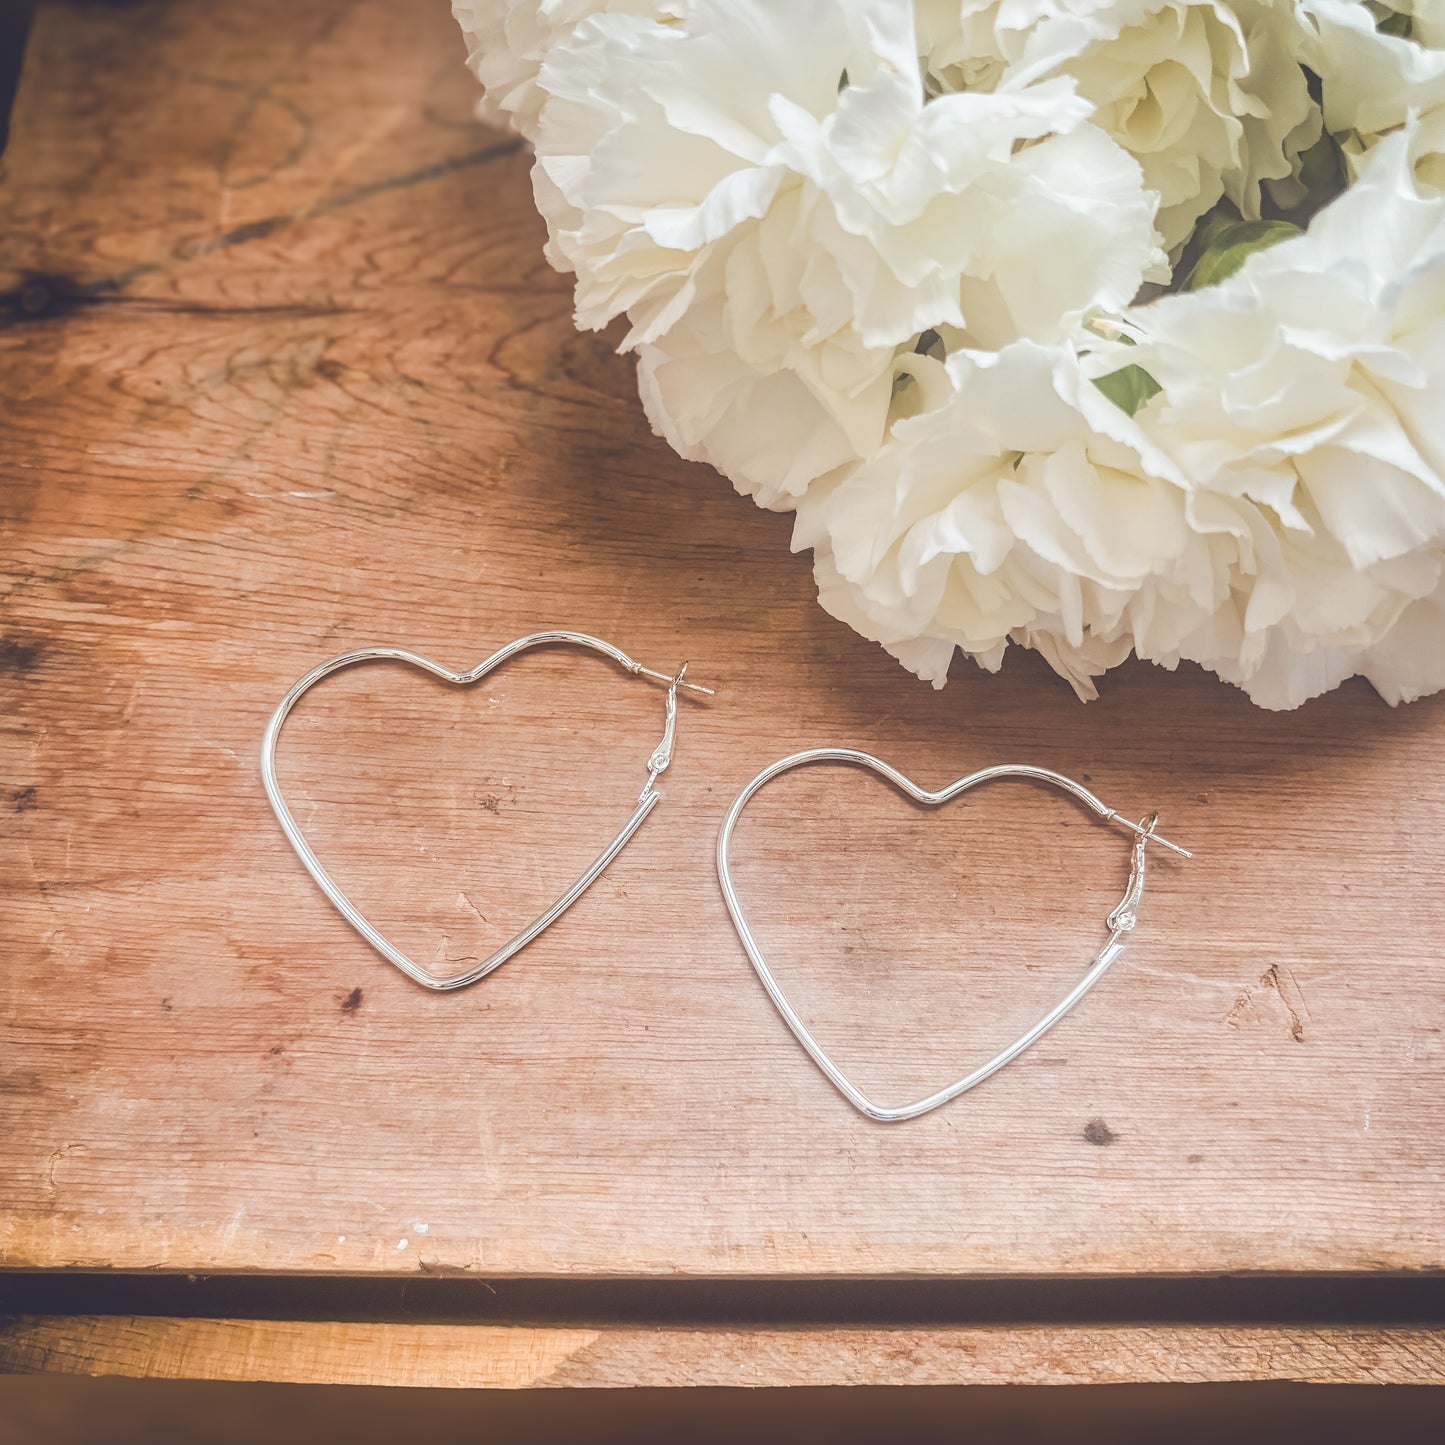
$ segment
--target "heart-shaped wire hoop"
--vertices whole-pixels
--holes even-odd
[[[1123,936],[1135,927],[1145,876],[1145,847],[1151,840],[1187,857],[1192,854],[1154,833],[1157,814],[1135,824],[1108,807],[1088,789],[1061,774],[1029,765],[1000,765],[972,773],[933,793],[922,788],[882,760],[860,750],[820,747],[784,758],[761,771],[738,794],[725,816],[718,836],[716,858],[719,881],[729,913],[756,973],[782,1018],[820,1069],[859,1111],[880,1122],[897,1122],[918,1117],[972,1089],[1023,1052],[1075,1006],[1124,950]],[[1107,917],[1108,937],[1082,977],[1055,1006],[1011,1044],[963,1078],[914,1103],[890,1108],[873,1102],[839,1068],[793,1008],[769,966],[748,922],[732,878],[729,854],[733,831],[747,803],[765,784],[798,767],[820,762],[843,762],[870,769],[919,804],[937,808],[980,784],[1002,778],[1021,778],[1050,785],[1077,799],[1100,817],[1135,834],[1129,882],[1122,901]]]
[[[316,883],[357,932],[396,967],[419,984],[436,991],[456,990],[487,976],[535,939],[580,897],[630,839],[662,796],[654,784],[670,763],[674,744],[678,688],[712,696],[712,690],[683,680],[688,664],[671,677],[642,666],[611,644],[584,634],[567,631],[544,631],[509,642],[469,672],[456,673],[414,652],[392,647],[369,647],[341,654],[313,667],[290,688],[271,716],[261,743],[261,775],[266,794],[286,837]],[[648,777],[629,819],[585,871],[550,907],[487,958],[455,975],[439,976],[422,967],[383,936],[331,877],[309,844],[284,799],[276,773],[276,746],[285,720],[302,696],[314,685],[342,668],[373,661],[396,661],[461,687],[473,684],[522,651],[550,644],[572,645],[601,653],[634,675],[668,684],[664,737],[647,760]]]

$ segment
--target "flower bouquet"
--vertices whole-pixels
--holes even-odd
[[[455,0],[489,117],[533,143],[535,192],[555,266],[576,273],[577,324],[596,329],[625,314],[649,420],[681,455],[710,463],[762,506],[795,512],[794,548],[811,548],[822,606],[938,686],[958,651],[995,670],[1011,642],[1038,650],[1083,698],[1130,651],[1168,667],[1192,659],[1271,708],[1290,708],[1360,673],[1391,703],[1445,688],[1445,0],[615,0]]]

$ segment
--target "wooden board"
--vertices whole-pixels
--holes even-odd
[[[1429,1270],[1444,1265],[1445,702],[1392,711],[1355,684],[1290,715],[1269,715],[1197,670],[1123,669],[1087,708],[1030,656],[933,692],[821,612],[788,528],[650,437],[615,338],[574,334],[567,281],[546,269],[522,152],[474,123],[461,43],[442,6],[290,0],[230,10],[150,2],[130,7],[41,6],[3,163],[0,351],[4,812],[0,842],[0,1260],[12,1267],[510,1275],[1020,1276]],[[1195,862],[1157,861],[1131,948],[1086,1003],[1039,1046],[966,1099],[908,1126],[880,1127],[855,1114],[795,1045],[751,974],[719,898],[710,855],[722,808],[761,764],[827,742],[871,747],[931,785],[992,762],[1032,761],[1079,777],[1131,814],[1156,808]],[[511,637],[551,624],[593,631],[661,669],[688,658],[717,701],[685,705],[663,803],[593,891],[528,951],[473,991],[432,997],[377,959],[323,900],[282,839],[258,786],[257,742],[274,702],[311,664],[349,646],[390,641],[466,667]],[[952,1079],[1040,1014],[1083,966],[1123,885],[1127,845],[1067,803],[1015,786],[918,817],[861,775],[814,775],[780,784],[739,831],[738,876],[799,1005],[869,1089],[893,1099]],[[474,957],[543,904],[626,816],[662,722],[661,693],[595,660],[554,653],[520,663],[467,694],[379,669],[338,677],[299,708],[281,755],[297,813],[360,904],[428,962]]]
[[[1054,1326],[893,1329],[860,1328],[696,1329],[355,1323],[96,1316],[21,1318],[0,1328],[0,1373],[46,1372],[155,1378],[517,1389],[534,1388],[1044,1385],[1289,1381],[1320,1384],[1445,1385],[1445,1337],[1428,1330]]]

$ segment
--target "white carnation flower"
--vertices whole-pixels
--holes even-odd
[[[1153,227],[1154,202],[1133,159],[1086,119],[1090,109],[1067,79],[929,101],[922,84],[908,8],[897,4],[696,0],[675,25],[607,14],[585,21],[551,48],[538,80],[547,97],[537,130],[534,180],[555,264],[576,271],[578,324],[598,328],[625,311],[633,325],[625,345],[642,348],[643,388],[655,423],[685,452],[723,463],[738,485],[775,505],[819,475],[811,467],[866,456],[882,442],[898,376],[921,334],[947,328],[976,345],[1066,334],[1095,309],[1117,310],[1134,297],[1144,277],[1166,274]],[[778,425],[766,447],[740,434],[754,405]]]
[[[1148,411],[1150,426],[1189,477],[1254,510],[1261,524],[1250,539],[1249,588],[1240,590],[1238,654],[1200,659],[1269,707],[1290,707],[1361,672],[1393,703],[1445,687],[1445,590],[1445,196],[1417,181],[1410,133],[1398,133],[1373,149],[1357,182],[1316,217],[1307,234],[1255,255],[1236,275],[1212,291],[1166,298],[1134,315],[1141,345],[1131,354],[1164,388]],[[1430,646],[1402,646],[1403,639],[1431,637]]]
[[[926,72],[936,90],[969,91],[1063,75],[1075,78],[1079,92],[1094,108],[1092,120],[1141,163],[1146,184],[1160,196],[1159,229],[1170,250],[1184,243],[1198,218],[1226,194],[1247,218],[1259,216],[1261,182],[1291,182],[1299,153],[1318,137],[1320,121],[1297,58],[1305,34],[1294,0],[1101,0],[917,0]]]
[[[940,408],[899,425],[876,458],[809,491],[799,506],[796,545],[814,547],[821,599],[828,609],[940,685],[955,647],[996,668],[1009,640],[1036,648],[1087,697],[1096,676],[1132,651],[1168,666],[1191,658],[1239,685],[1264,707],[1292,707],[1360,672],[1392,703],[1445,687],[1445,218],[1445,199],[1417,188],[1404,135],[1380,144],[1358,184],[1320,215],[1308,234],[1256,255],[1233,277],[1209,291],[1163,299],[1130,315],[1138,345],[1106,344],[1080,360],[1071,349],[1018,343],[997,352],[950,357],[956,392]],[[1164,390],[1132,420],[1087,379],[1129,364],[1142,365]]]
[[[1087,697],[1093,695],[1092,680],[1141,643],[1165,650],[1179,642],[1181,627],[1228,596],[1208,561],[1206,541],[1190,522],[1188,487],[1168,456],[1088,379],[1072,348],[1019,341],[994,352],[958,352],[947,361],[955,391],[942,406],[899,424],[880,454],[844,475],[816,485],[799,503],[794,545],[812,548],[824,608],[883,645],[920,675],[942,686],[955,647],[994,671],[1010,641],[1036,648]],[[1177,575],[1204,587],[1171,610],[1160,610],[1160,584]]]

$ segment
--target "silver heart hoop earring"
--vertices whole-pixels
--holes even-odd
[[[1058,773],[1027,765],[1001,765],[972,773],[933,793],[921,788],[900,772],[870,754],[852,749],[818,748],[783,758],[761,771],[740,792],[725,815],[717,841],[716,864],[724,899],[739,937],[762,984],[790,1030],[825,1075],[857,1109],[875,1121],[897,1122],[918,1117],[969,1091],[1019,1055],[1062,1018],[1081,1000],[1124,950],[1124,936],[1134,929],[1144,885],[1146,847],[1151,841],[1189,858],[1193,854],[1156,834],[1157,815],[1151,814],[1138,824],[1129,821],[1081,785]],[[1122,900],[1106,918],[1107,938],[1080,980],[1048,1012],[1014,1042],[966,1076],[915,1103],[889,1108],[873,1102],[842,1072],[795,1011],[773,973],[749,925],[731,874],[730,847],[736,823],[749,801],[768,782],[793,769],[818,762],[842,762],[871,769],[912,800],[927,807],[939,807],[980,784],[1003,778],[1018,778],[1046,784],[1069,794],[1103,819],[1134,834],[1129,881]]]
[[[462,988],[490,974],[540,935],[579,898],[623,848],[662,796],[655,784],[673,759],[678,689],[711,696],[714,690],[685,681],[686,663],[672,676],[646,668],[607,642],[573,631],[544,631],[510,641],[470,671],[457,673],[413,652],[391,647],[370,647],[344,653],[317,665],[299,679],[281,699],[265,730],[260,754],[263,787],[286,837],[315,882],[358,933],[403,973],[428,989],[446,991]],[[635,676],[667,684],[664,736],[647,760],[647,777],[631,816],[582,875],[543,913],[484,960],[458,974],[442,977],[430,972],[388,941],[352,902],[322,865],[285,802],[276,773],[276,747],[284,722],[301,697],[322,679],[344,668],[373,661],[399,662],[458,686],[472,685],[524,650],[552,644],[562,644],[598,651]]]

